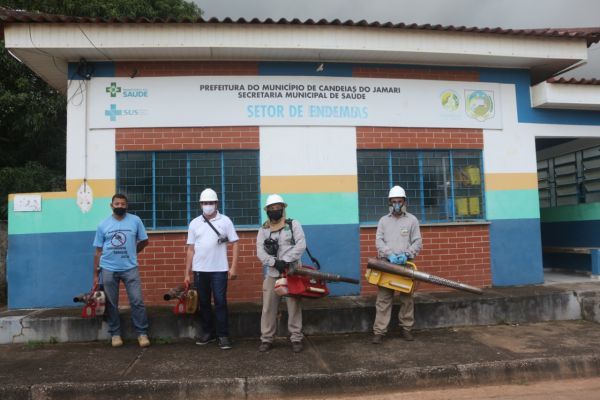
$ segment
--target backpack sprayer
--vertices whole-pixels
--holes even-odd
[[[198,292],[194,289],[190,289],[188,283],[183,285],[179,285],[176,287],[169,290],[163,297],[165,301],[169,301],[173,299],[177,299],[178,300],[173,309],[173,314],[192,314],[196,312],[198,308]]]

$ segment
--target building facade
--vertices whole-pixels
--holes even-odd
[[[308,246],[326,271],[356,278],[363,277],[367,258],[375,256],[375,228],[378,218],[387,213],[387,191],[397,183],[407,190],[409,209],[420,221],[425,248],[416,261],[420,270],[479,287],[538,284],[543,282],[542,231],[536,138],[600,138],[599,86],[546,82],[547,77],[586,58],[587,46],[600,39],[600,32],[450,30],[433,27],[365,25],[358,24],[224,21],[167,22],[113,21],[45,17],[37,21],[22,12],[3,15],[6,47],[41,76],[66,94],[68,101],[67,150],[67,191],[59,193],[16,194],[9,197],[8,291],[10,308],[69,306],[74,293],[88,290],[92,280],[93,238],[97,224],[110,213],[110,196],[119,191],[130,198],[130,211],[141,217],[149,231],[150,244],[139,257],[145,303],[161,305],[164,292],[183,281],[186,226],[199,212],[198,195],[206,186],[217,190],[220,210],[232,218],[241,237],[239,279],[230,283],[230,301],[260,301],[263,269],[255,255],[257,227],[264,221],[264,199],[276,192],[286,199],[288,217],[299,220],[305,229]],[[360,285],[330,284],[333,296],[369,296],[377,290],[362,279]],[[566,90],[559,102],[537,93],[548,85]],[[580,88],[593,88],[582,103]],[[424,283],[418,290],[445,290]]]

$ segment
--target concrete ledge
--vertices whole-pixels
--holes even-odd
[[[423,329],[462,326],[586,319],[600,321],[600,283],[593,283],[582,288],[567,286],[535,286],[486,290],[482,296],[459,292],[417,293],[415,300],[415,329]],[[85,319],[80,317],[80,309],[44,309],[40,310],[13,310],[0,313],[0,344],[23,343],[30,341],[41,341],[74,342],[103,340],[108,339],[107,327],[101,318]],[[304,333],[311,335],[370,332],[375,315],[374,298],[339,297],[303,301]],[[148,307],[150,323],[150,336],[168,338],[193,338],[200,332],[199,323],[191,316],[176,316],[171,311],[171,307]],[[256,303],[230,304],[230,323],[231,335],[238,338],[259,336],[261,305]],[[122,310],[123,337],[135,338],[128,310]],[[287,335],[287,315],[285,305],[282,301],[278,323],[278,336]],[[390,328],[397,326],[398,305],[394,305]]]
[[[0,388],[0,398],[8,400],[26,399],[47,400],[65,400],[86,398],[131,400],[142,398],[151,400],[203,398],[222,399],[244,398],[251,399],[270,399],[293,395],[318,395],[322,396],[371,392],[396,390],[400,387],[407,390],[441,387],[511,383],[524,383],[542,380],[592,377],[600,375],[600,355],[580,356],[539,358],[458,365],[454,364],[431,367],[405,368],[381,371],[357,371],[329,374],[302,374],[290,376],[272,376],[222,379],[182,380],[145,380],[75,383],[61,382],[47,384],[35,384],[28,387],[5,385]]]

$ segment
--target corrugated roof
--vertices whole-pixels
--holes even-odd
[[[546,81],[546,82],[554,84],[566,84],[587,85],[600,85],[600,79],[575,78],[551,78]]]
[[[81,23],[100,24],[109,23],[113,24],[180,23],[208,24],[273,25],[343,26],[413,30],[422,30],[490,34],[495,34],[515,36],[531,36],[586,39],[588,46],[600,41],[600,28],[566,28],[522,29],[485,28],[447,25],[415,24],[384,22],[369,22],[365,20],[356,21],[350,20],[342,21],[338,19],[331,20],[323,19],[317,20],[309,19],[305,20],[295,19],[260,19],[256,18],[250,19],[241,18],[237,19],[225,18],[221,19],[215,18],[206,19],[200,18],[147,18],[143,17],[135,18],[124,17],[118,18],[80,17],[65,16],[23,11],[16,11],[0,8],[0,24],[13,23]]]

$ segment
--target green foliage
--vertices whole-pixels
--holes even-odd
[[[126,17],[134,18],[143,17],[151,18],[156,17],[192,18],[201,16],[201,11],[196,4],[182,0],[89,0],[85,1],[77,0],[3,0],[3,6],[8,8],[31,11],[35,11],[52,14],[74,16],[111,18]]]
[[[25,66],[11,56],[4,46],[4,41],[0,41],[0,220],[7,219],[7,193],[36,192],[63,189],[64,181],[66,142],[66,98],[48,85]],[[194,3],[183,0],[2,0],[0,7],[62,15],[111,18],[122,17],[136,18],[141,17],[154,17],[195,18],[201,16],[201,10]]]

